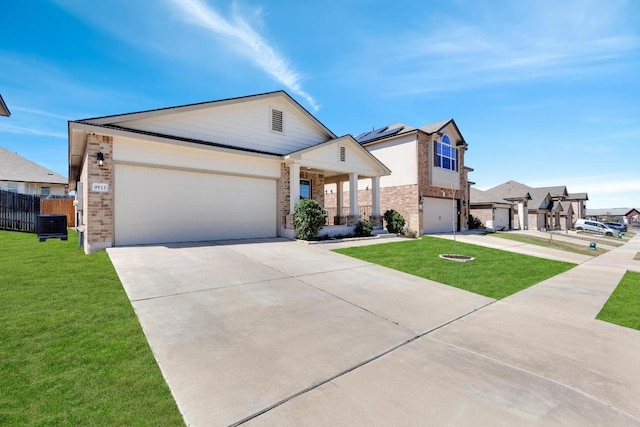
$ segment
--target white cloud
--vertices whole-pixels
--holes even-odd
[[[640,37],[635,27],[622,25],[630,3],[617,1],[606,2],[582,0],[562,2],[541,0],[536,2],[507,2],[501,6],[501,2],[465,2],[464,13],[433,17],[426,24],[419,27],[408,25],[413,30],[392,34],[381,32],[379,36],[368,39],[362,52],[349,60],[349,65],[357,69],[358,78],[373,79],[401,94],[438,92],[476,87],[488,84],[547,79],[585,78],[595,75],[617,72],[627,65],[627,57],[640,46]],[[366,64],[366,69],[359,68],[360,64]]]
[[[319,106],[313,97],[302,88],[301,77],[290,65],[286,59],[261,35],[249,24],[241,14],[238,8],[234,6],[231,19],[225,18],[214,9],[201,0],[170,0],[176,9],[180,10],[187,21],[203,28],[212,34],[223,38],[236,46],[237,52],[246,57],[261,69],[294,93],[304,98],[315,111],[319,110]]]

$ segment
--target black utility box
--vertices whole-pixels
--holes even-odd
[[[40,242],[44,242],[46,239],[53,238],[59,238],[62,240],[68,240],[67,221],[67,217],[63,214],[42,214],[38,216],[36,231]]]

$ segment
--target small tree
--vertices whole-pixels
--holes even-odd
[[[397,234],[401,233],[402,229],[405,224],[405,220],[403,216],[398,212],[392,209],[385,211],[383,216],[387,224],[387,230],[391,233]]]
[[[367,220],[361,220],[356,224],[355,233],[358,236],[365,237],[370,236],[373,229],[373,226],[371,222]]]
[[[311,199],[303,199],[294,207],[294,224],[298,237],[304,240],[310,240],[316,238],[319,232],[325,225],[326,218],[327,214],[320,204],[316,201]]]

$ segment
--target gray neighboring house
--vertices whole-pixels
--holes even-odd
[[[37,164],[17,154],[0,147],[0,190],[26,194],[51,195],[66,195],[68,191],[68,179]]]
[[[615,218],[614,222],[618,222],[626,224],[638,224],[640,221],[640,210],[633,208],[605,208],[603,209],[587,209],[585,218],[600,221],[610,221]]]
[[[10,112],[8,108],[1,95],[0,96],[0,116],[4,116],[8,117],[10,116]]]
[[[588,198],[587,193],[578,193],[570,194],[565,186],[533,187],[511,180],[484,191],[472,188],[471,195],[471,213],[480,220],[485,227],[496,230],[507,229],[533,229],[537,230],[560,229],[567,229],[571,228],[576,218],[576,211],[578,211],[577,217],[583,218],[582,213],[586,207],[585,202]],[[511,204],[510,210],[504,203]],[[505,219],[509,210],[508,219]]]

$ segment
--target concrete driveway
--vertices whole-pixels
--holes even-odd
[[[620,268],[584,264],[552,280],[498,302],[484,297],[330,252],[321,246],[275,239],[271,240],[118,248],[108,250],[161,369],[188,425],[369,425],[640,425],[640,332],[592,320],[596,306],[602,305],[623,273]]]

